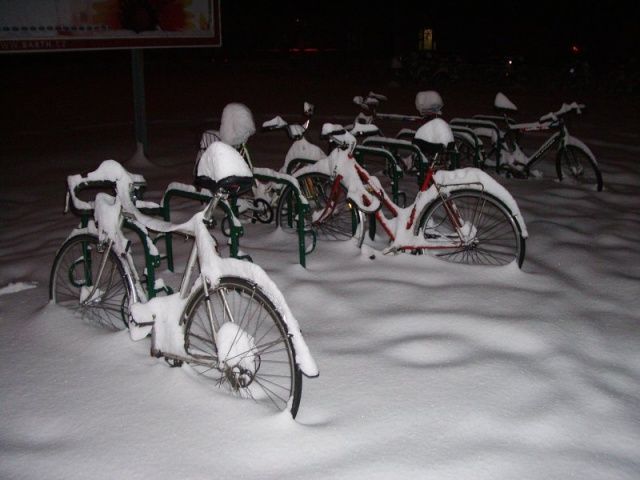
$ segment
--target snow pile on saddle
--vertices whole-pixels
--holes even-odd
[[[233,176],[238,177],[252,177],[253,175],[249,167],[240,154],[231,146],[222,142],[214,142],[206,149],[197,165],[197,176],[205,176],[210,178],[217,182],[225,178]]]
[[[426,116],[441,113],[444,104],[441,95],[436,91],[431,90],[427,91],[418,92],[415,99],[415,106],[421,116]]]
[[[517,107],[514,103],[509,100],[507,96],[500,92],[499,91],[496,95],[494,102],[494,106],[499,109],[503,109],[507,110],[518,111]]]
[[[247,142],[248,138],[256,132],[255,125],[252,114],[249,108],[243,104],[239,103],[229,103],[223,110],[219,134],[222,141],[233,146],[241,145]]]
[[[429,143],[436,144],[447,145],[455,140],[451,129],[447,122],[439,118],[435,118],[425,124],[416,131],[415,138]]]

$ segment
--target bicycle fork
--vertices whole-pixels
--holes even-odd
[[[194,271],[199,261],[197,242],[197,238],[193,244],[184,274],[181,282],[180,289],[181,295],[183,299],[188,296],[189,288]],[[200,277],[204,294],[204,300],[206,307],[208,319],[214,342],[217,342],[217,333],[220,327],[214,314],[211,302],[209,288],[209,283],[201,267],[200,270]],[[218,203],[222,197],[220,194],[216,194],[206,210],[203,219],[205,222],[209,222]],[[223,297],[223,302],[227,311],[230,310]]]
[[[92,300],[98,289],[98,285],[99,285],[106,266],[107,260],[112,248],[113,240],[109,239],[106,249],[101,260],[97,276],[88,295],[83,299],[79,300],[81,305],[85,306],[92,302]],[[87,272],[88,276],[90,276],[90,272]],[[87,261],[85,258],[85,265]],[[89,252],[86,253],[89,255]],[[81,294],[82,296],[82,289]]]

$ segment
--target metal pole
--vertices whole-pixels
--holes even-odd
[[[135,135],[138,148],[142,147],[142,153],[147,157],[148,147],[148,143],[146,119],[146,111],[144,75],[144,58],[142,49],[132,49],[132,72],[133,94],[134,105],[135,127]]]

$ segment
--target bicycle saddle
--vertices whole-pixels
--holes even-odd
[[[500,92],[498,92],[494,100],[494,107],[500,111],[509,112],[514,112],[518,110],[517,106],[509,100],[507,96]]]
[[[413,143],[427,156],[431,156],[444,150],[450,143],[454,142],[453,134],[451,129],[447,122],[440,118],[435,118],[426,123],[417,130],[413,139]]]
[[[222,142],[213,142],[204,152],[197,167],[196,177],[194,182],[196,186],[210,190],[213,195],[219,190],[223,190],[232,195],[240,195],[251,189],[253,185],[253,175],[250,169],[240,154],[232,147]]]
[[[436,91],[431,90],[429,91],[422,91],[417,93],[415,100],[415,106],[421,116],[425,117],[437,115],[441,114],[444,104],[440,94]]]

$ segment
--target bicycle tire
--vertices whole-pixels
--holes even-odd
[[[58,251],[51,269],[49,287],[49,298],[53,302],[78,312],[83,319],[89,323],[111,330],[122,330],[128,328],[129,310],[129,299],[134,288],[132,279],[123,263],[114,251],[110,250],[100,282],[96,290],[99,294],[93,302],[80,302],[81,294],[89,294],[88,288],[94,285],[104,253],[104,249],[96,235],[90,234],[77,234],[68,239]]]
[[[577,184],[581,184],[589,186],[594,186],[597,191],[602,191],[603,187],[603,181],[601,171],[590,155],[577,145],[567,145],[559,150],[556,159],[556,172],[559,180],[561,181],[565,178],[569,178]]]
[[[295,350],[283,318],[259,286],[239,277],[222,277],[217,285],[208,289],[209,296],[205,296],[205,289],[201,287],[191,294],[183,314],[185,325],[185,350],[195,371],[212,380],[220,387],[235,396],[242,398],[250,398],[261,404],[266,404],[281,411],[288,410],[295,419],[299,406],[302,390],[302,374],[295,361]],[[216,334],[219,343],[228,344],[222,366],[208,313],[209,306],[219,328]]]
[[[468,243],[457,248],[448,247],[434,250],[436,256],[450,262],[474,265],[491,265],[496,266],[505,265],[515,260],[521,268],[525,254],[525,239],[522,235],[520,227],[512,213],[502,201],[488,193],[470,189],[462,189],[450,193],[445,199],[439,197],[421,211],[414,234],[434,243],[439,239],[448,240],[459,238],[446,209],[454,207],[464,219],[472,218],[468,228],[473,228],[474,236]]]
[[[311,172],[297,177],[301,192],[310,204],[305,219],[305,228],[313,228],[319,241],[344,241],[355,238],[360,246],[364,238],[364,214],[347,198],[347,188],[341,183],[336,206],[333,214],[321,221],[313,222],[313,215],[325,210],[333,187],[334,181],[330,176],[316,172]],[[276,224],[285,231],[296,232],[296,225],[292,210],[295,203],[295,192],[289,185],[280,197],[276,213]]]

